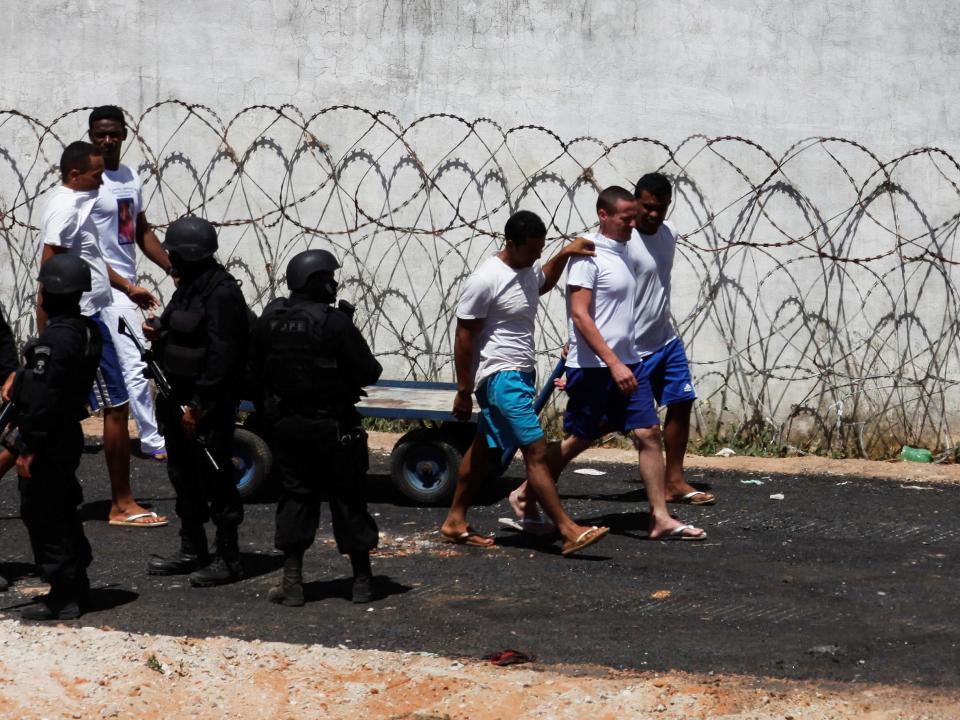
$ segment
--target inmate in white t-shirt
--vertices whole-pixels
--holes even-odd
[[[677,239],[676,233],[664,222],[654,235],[646,235],[634,231],[631,239],[627,244],[627,262],[636,280],[635,333],[635,347],[642,358],[659,350],[677,336],[670,314],[671,276]]]
[[[539,299],[539,291],[545,280],[542,268],[538,261],[530,268],[513,269],[496,255],[485,260],[465,281],[456,314],[458,318],[468,320],[481,318],[485,320],[477,347],[475,384],[477,388],[485,378],[498,371],[510,370],[533,372],[535,368],[534,328]]]
[[[91,268],[91,290],[83,294],[80,305],[82,314],[88,317],[111,305],[112,297],[109,278],[98,240],[96,225],[91,216],[92,209],[97,199],[98,191],[78,192],[61,185],[51,193],[44,210],[41,226],[41,239],[43,244],[66,248],[68,253],[81,257]]]
[[[142,206],[140,179],[130,168],[121,164],[116,171],[105,170],[97,201],[91,213],[97,227],[102,253],[107,264],[126,280],[136,285],[136,222]],[[133,301],[119,289],[112,288],[114,305],[135,307]]]
[[[604,340],[618,358],[626,364],[639,362],[640,358],[634,347],[634,310],[636,283],[626,260],[628,242],[617,242],[598,233],[591,233],[584,236],[595,243],[596,255],[572,258],[568,266],[566,285],[568,289],[567,302],[568,328],[570,343],[566,364],[570,367],[580,368],[603,367],[607,366],[593,351],[575,328],[570,310],[569,289],[574,286],[591,290],[590,314]]]

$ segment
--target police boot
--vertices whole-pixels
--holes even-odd
[[[353,571],[352,603],[370,603],[374,598],[374,584],[368,551],[349,554]]]
[[[90,592],[91,588],[89,578],[84,570],[74,584],[75,592],[75,596],[81,609],[88,609],[90,605]]]
[[[303,551],[285,554],[281,581],[278,586],[270,589],[267,597],[270,602],[292,607],[299,607],[305,605],[304,592],[302,582],[302,571]]]
[[[208,564],[210,559],[205,530],[202,524],[198,526],[183,526],[180,531],[181,543],[179,551],[172,555],[164,557],[154,555],[149,561],[147,570],[149,575],[173,575],[188,574]]]
[[[193,587],[210,587],[236,581],[242,579],[243,573],[239,551],[237,527],[231,528],[218,528],[216,542],[217,551],[210,564],[190,574],[189,580]]]
[[[7,590],[9,586],[8,582],[4,577],[0,576],[0,592],[6,591]]]
[[[57,586],[51,588],[51,592],[38,598],[36,602],[20,612],[20,621],[39,622],[77,619],[81,614],[81,609],[73,587],[61,587]]]

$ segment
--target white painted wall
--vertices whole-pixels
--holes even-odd
[[[461,275],[496,244],[483,232],[499,232],[511,206],[529,207],[555,217],[555,236],[592,223],[592,187],[569,190],[588,165],[597,185],[632,182],[641,171],[660,166],[682,180],[672,221],[691,238],[676,266],[674,312],[697,363],[698,383],[713,406],[741,417],[755,409],[776,424],[787,422],[797,403],[815,409],[825,423],[867,422],[878,434],[889,423],[898,441],[915,437],[940,446],[953,445],[950,420],[956,412],[955,269],[941,260],[903,265],[897,252],[863,265],[810,256],[817,247],[848,260],[898,250],[909,257],[929,250],[953,260],[960,174],[950,157],[927,153],[887,168],[897,189],[881,195],[864,218],[850,211],[886,178],[877,168],[915,147],[938,146],[952,154],[960,115],[954,70],[960,49],[960,11],[949,2],[691,2],[601,2],[381,0],[152,2],[61,0],[27,4],[3,0],[0,106],[30,116],[0,115],[0,264],[11,269],[0,277],[5,312],[27,333],[38,214],[62,143],[83,135],[86,113],[61,114],[75,108],[115,101],[142,121],[124,159],[144,172],[150,218],[163,223],[190,207],[218,220],[246,223],[222,230],[223,245],[245,268],[248,298],[260,301],[272,291],[271,273],[308,241],[348,250],[344,281],[357,294],[369,333],[394,374],[450,376],[450,312]],[[543,312],[542,350],[563,339],[562,297],[556,296]],[[305,123],[310,115],[340,103],[393,114],[377,126],[363,113],[337,110]],[[397,132],[432,112],[492,120],[474,129],[444,117],[420,121],[397,142]],[[608,153],[590,139],[561,146],[586,135],[609,145],[636,136],[656,139],[676,152],[675,158],[651,142],[629,142]],[[746,179],[775,191],[759,219]],[[716,249],[731,241],[767,243],[812,236],[788,247]],[[468,172],[481,177],[495,170],[507,190],[472,187]],[[446,229],[458,200],[461,219],[481,218],[477,229]],[[305,126],[327,149],[298,154]],[[334,191],[322,184],[332,163],[347,163]],[[171,99],[204,105],[191,116],[178,105],[150,106]],[[822,135],[848,138],[862,145],[803,142]],[[415,157],[432,179],[424,192],[410,159]],[[748,139],[770,154],[741,141],[705,143],[726,134]],[[357,221],[356,205],[388,227]],[[777,182],[798,192],[801,204],[776,192]],[[241,175],[222,149],[247,158]],[[546,127],[504,135],[499,131],[526,124]],[[773,166],[799,142],[780,174]],[[281,117],[259,105],[290,106]],[[526,180],[542,169],[558,179]],[[370,167],[392,178],[387,190]],[[451,159],[462,167],[439,171]]]
[[[306,111],[340,102],[387,110],[407,119],[433,112],[450,112],[469,118],[486,116],[508,126],[526,123],[545,124],[565,138],[585,134],[611,139],[642,133],[673,144],[694,133],[742,135],[779,150],[807,135],[842,135],[863,141],[883,156],[923,144],[949,144],[960,121],[955,72],[960,49],[960,13],[950,1],[845,0],[700,2],[692,0],[584,0],[568,2],[537,0],[289,0],[209,1],[41,0],[30,4],[4,0],[3,105],[48,118],[66,108],[117,101],[135,112],[170,97],[206,104],[224,117],[252,104],[295,104]]]

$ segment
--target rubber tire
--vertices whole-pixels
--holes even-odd
[[[234,432],[233,449],[233,460],[235,471],[235,479],[240,496],[245,501],[250,501],[265,495],[272,466],[272,454],[266,442],[260,437],[251,431],[240,428],[236,428]]]
[[[403,437],[396,444],[391,454],[391,480],[403,495],[418,505],[449,505],[455,490],[462,453],[439,433],[415,431]],[[427,466],[431,470],[429,478],[420,474]],[[435,481],[432,485],[429,481],[432,477]]]

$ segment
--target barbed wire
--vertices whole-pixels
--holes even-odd
[[[185,212],[201,214],[220,226],[221,258],[238,277],[254,310],[284,291],[283,271],[288,258],[305,247],[327,247],[343,259],[341,285],[358,307],[357,319],[392,376],[420,379],[452,379],[452,328],[460,284],[481,259],[499,247],[504,220],[520,207],[540,213],[549,226],[548,254],[566,238],[595,227],[595,192],[613,183],[630,187],[641,173],[660,169],[676,182],[671,222],[682,234],[673,273],[673,315],[690,354],[700,399],[697,419],[701,434],[727,427],[761,429],[779,440],[821,450],[880,456],[907,442],[952,449],[960,375],[956,242],[960,218],[960,163],[942,147],[919,147],[885,161],[861,143],[838,137],[805,137],[778,155],[747,137],[694,135],[673,146],[651,137],[635,136],[611,142],[585,135],[568,140],[543,125],[505,127],[488,117],[470,120],[448,113],[426,114],[405,125],[395,114],[349,105],[333,105],[309,114],[292,105],[254,105],[225,120],[211,107],[168,99],[129,117],[124,159],[142,178],[146,214],[159,231]],[[0,236],[4,242],[3,309],[21,339],[33,332],[39,219],[46,194],[59,183],[55,164],[64,145],[85,135],[88,108],[75,108],[47,122],[17,110],[0,110]],[[537,342],[543,370],[567,334],[563,295],[557,292],[541,305]],[[173,288],[156,269],[141,263],[141,281],[166,298]]]

